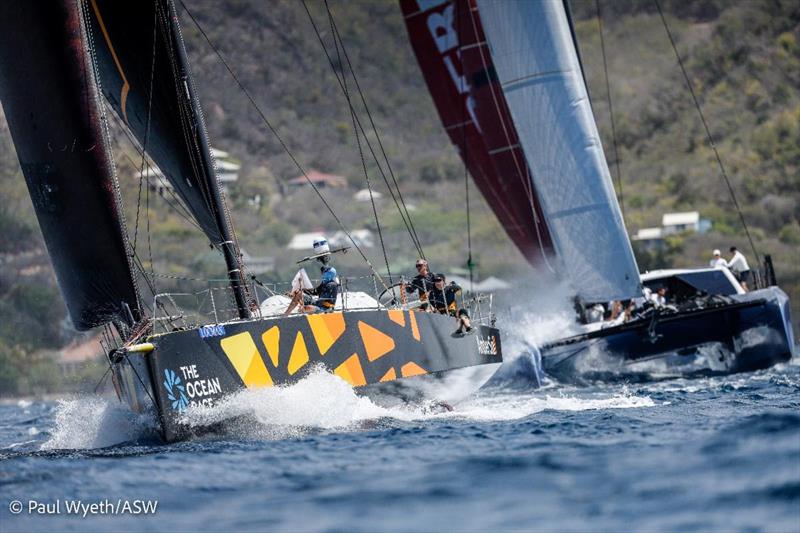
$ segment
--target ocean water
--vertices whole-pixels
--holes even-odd
[[[318,372],[293,387],[245,392],[226,404],[194,415],[198,424],[233,419],[215,435],[167,446],[157,442],[151,420],[133,415],[115,401],[89,396],[54,402],[22,402],[0,405],[0,529],[4,531],[177,531],[238,530],[409,531],[559,530],[800,531],[800,360],[757,373],[689,380],[653,378],[652,382],[600,384],[580,387],[550,382],[536,388],[529,362],[519,358],[486,388],[448,412],[418,406],[385,409],[360,396],[338,378]],[[154,514],[133,514],[136,500],[158,501]],[[83,515],[75,503],[106,505]],[[14,500],[23,506],[20,514],[9,511]],[[108,505],[124,510],[114,515]]]

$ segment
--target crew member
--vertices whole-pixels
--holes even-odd
[[[471,322],[468,312],[462,308],[458,309],[456,299],[456,295],[461,291],[461,287],[454,282],[445,285],[446,277],[440,273],[433,276],[434,285],[433,289],[429,292],[429,302],[432,309],[436,312],[443,314],[448,314],[458,319],[459,328],[455,331],[455,335],[461,335],[472,331]]]
[[[338,295],[340,284],[336,269],[330,263],[331,255],[327,240],[323,238],[314,241],[313,245],[315,254],[315,260],[320,263],[321,281],[317,287],[310,287],[310,282],[306,287],[301,280],[295,287],[294,284],[290,294],[292,300],[283,315],[288,315],[302,302],[304,312],[311,313],[322,311],[329,311],[334,309]],[[294,279],[299,280],[307,279],[303,268]],[[317,296],[316,300],[311,296]]]
[[[435,274],[433,277],[434,286],[429,293],[429,303],[433,310],[442,314],[449,314],[452,316],[456,316],[457,309],[456,296],[462,289],[454,281],[445,286],[445,276],[441,274]]]
[[[655,307],[664,307],[666,304],[666,294],[667,290],[665,286],[660,286],[656,292],[652,294],[650,298],[653,303]]]
[[[721,257],[721,253],[719,249],[713,249],[713,256],[709,263],[710,267],[714,268],[718,268],[729,267],[728,263],[725,259]]]
[[[428,307],[427,301],[429,292],[433,289],[434,285],[433,275],[429,270],[428,262],[423,258],[419,258],[416,263],[417,274],[410,283],[404,284],[406,292],[410,294],[418,290],[419,300],[424,303],[419,308],[426,311]]]
[[[745,257],[735,246],[731,246],[729,250],[732,255],[731,259],[728,262],[728,266],[734,274],[742,287],[746,292],[748,289],[747,282],[750,272],[749,266]]]

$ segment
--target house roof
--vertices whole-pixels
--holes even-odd
[[[639,229],[637,233],[634,237],[634,240],[644,240],[659,239],[663,237],[663,231],[661,227],[655,227],[653,228],[645,228]]]
[[[363,202],[367,202],[373,199],[377,200],[382,198],[383,194],[377,191],[373,191],[371,196],[369,189],[361,189],[355,193],[353,197],[355,201]]]
[[[322,184],[333,187],[347,187],[347,181],[345,177],[338,175],[324,173],[317,170],[310,170],[307,174],[308,180],[315,184],[315,185]],[[288,180],[288,184],[293,185],[304,185],[308,183],[305,176],[299,176]]]
[[[693,211],[691,212],[665,213],[662,218],[662,226],[684,225],[689,224],[698,224],[700,216],[698,211]]]
[[[294,235],[286,247],[293,250],[312,250],[314,241],[318,239],[324,238],[323,232],[311,232],[309,233],[299,233]]]

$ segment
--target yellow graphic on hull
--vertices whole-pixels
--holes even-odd
[[[280,330],[277,326],[273,326],[262,334],[262,340],[273,365],[276,367],[279,365],[279,352]]]
[[[344,332],[346,328],[344,317],[342,313],[327,313],[323,314],[315,314],[307,315],[308,322],[320,352],[320,355],[324,355],[336,341]]]
[[[309,361],[309,357],[308,350],[305,343],[302,332],[298,331],[289,361],[287,370],[288,369],[288,374],[293,375]]]
[[[311,363],[321,363],[353,386],[367,385],[367,374],[373,383],[379,375],[382,382],[429,373],[418,361],[426,367],[418,320],[413,311],[389,310],[385,314],[357,315],[364,320],[352,320],[348,337],[348,325],[342,312],[313,314],[283,322],[268,321],[263,331],[255,324],[251,325],[252,333],[247,331],[222,338],[219,345],[246,387],[271,386],[275,383],[289,382]],[[379,360],[378,372],[370,365]]]
[[[367,357],[370,361],[374,361],[391,351],[395,348],[395,342],[393,338],[373,327],[359,320],[358,326],[366,352]]]
[[[249,332],[244,332],[221,340],[220,345],[246,387],[257,387],[272,386],[273,382],[253,339]]]
[[[334,374],[340,377],[349,383],[354,386],[361,386],[366,385],[366,379],[364,375],[358,355],[359,354],[354,353],[343,363],[334,370]]]

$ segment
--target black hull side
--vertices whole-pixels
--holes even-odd
[[[472,334],[462,336],[454,335],[456,324],[453,318],[442,315],[401,311],[354,311],[242,321],[159,335],[147,340],[155,347],[150,353],[126,353],[115,365],[115,380],[119,385],[120,396],[135,410],[142,411],[154,406],[160,420],[165,440],[172,441],[186,437],[187,428],[181,422],[182,415],[191,405],[212,405],[228,395],[246,388],[291,384],[300,380],[316,367],[321,366],[363,391],[387,391],[391,383],[412,382],[431,377],[431,381],[442,382],[442,377],[454,370],[477,366],[497,367],[502,360],[499,330],[486,326],[478,326]],[[474,388],[478,388],[488,377],[484,371]]]
[[[766,368],[792,358],[793,341],[788,298],[777,286],[765,289],[732,297],[733,303],[661,316],[655,321],[645,319],[561,340],[542,347],[543,367],[549,375],[564,381],[584,381],[588,379],[610,379],[635,376],[643,368],[636,363],[659,360],[668,371],[684,375],[748,372]],[[708,365],[701,368],[692,364],[702,352]]]

